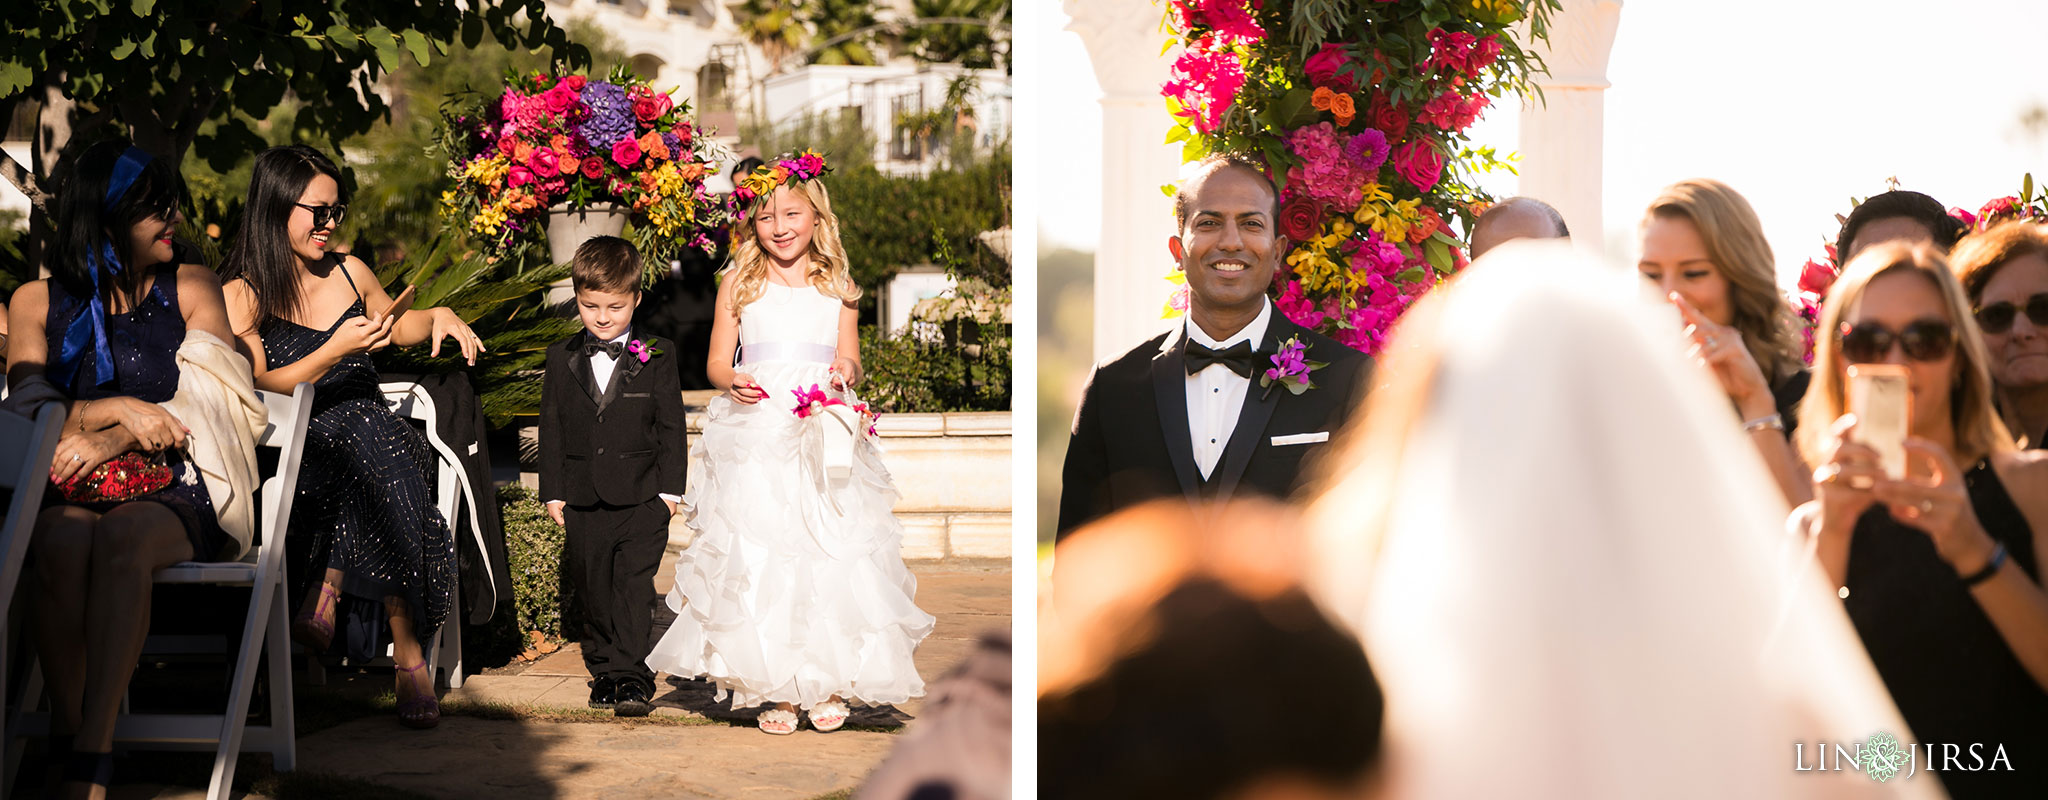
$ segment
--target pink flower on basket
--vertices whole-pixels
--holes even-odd
[[[805,419],[824,411],[825,407],[833,405],[846,405],[843,401],[836,398],[829,397],[817,383],[806,389],[795,389],[791,391],[798,401],[792,413],[800,419]]]

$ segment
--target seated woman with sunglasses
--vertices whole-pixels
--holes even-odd
[[[390,316],[392,301],[363,261],[326,250],[346,211],[338,169],[322,154],[302,145],[266,149],[256,159],[240,231],[222,267],[231,326],[250,357],[259,389],[288,393],[302,380],[315,383],[314,407],[290,530],[291,577],[305,600],[291,628],[294,639],[320,652],[331,647],[338,624],[347,631],[345,653],[359,661],[381,656],[388,637],[396,666],[398,711],[407,727],[432,727],[439,717],[432,676],[425,668],[423,646],[449,615],[457,578],[451,530],[434,505],[427,481],[432,454],[422,434],[386,408],[370,353],[388,346],[432,342],[437,356],[444,337],[453,337],[472,366],[483,343],[449,308],[430,308]]]
[[[1815,470],[1817,500],[1794,513],[1794,526],[1805,530],[1887,687],[1919,742],[1961,745],[1960,767],[1936,772],[1953,796],[2048,796],[2048,598],[2040,583],[2038,555],[2048,551],[2048,452],[2018,450],[1992,407],[1987,352],[1960,286],[1934,249],[1883,243],[1850,260],[1823,305],[1812,387],[1803,402],[1798,444]],[[1888,478],[1875,449],[1860,442],[1855,416],[1845,413],[1848,365],[1901,364],[1908,372],[1911,404],[1904,479]],[[1988,762],[2001,744],[2014,770],[1970,770],[1972,743]]]
[[[2010,432],[2021,437],[2022,446],[2037,449],[2048,448],[2048,228],[2026,221],[2011,221],[1965,239],[1954,252],[1950,264],[1971,301],[1990,356],[1988,365],[1996,392],[1997,405]]]
[[[1650,205],[1641,224],[1639,272],[1677,307],[1685,321],[1696,359],[1712,372],[1728,398],[1749,439],[1791,506],[1811,498],[1805,468],[1797,461],[1788,441],[1796,422],[1797,404],[1807,389],[1808,377],[1796,349],[1791,310],[1778,291],[1772,254],[1754,210],[1742,195],[1718,181],[1694,178],[1666,187]]]

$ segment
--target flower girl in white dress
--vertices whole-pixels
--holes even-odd
[[[837,730],[849,716],[848,701],[873,705],[899,703],[925,693],[911,656],[936,620],[913,604],[916,581],[899,556],[903,527],[890,511],[898,495],[872,441],[872,417],[850,390],[861,378],[856,324],[858,295],[822,177],[826,165],[814,152],[772,162],[741,181],[735,195],[750,208],[736,227],[733,263],[722,276],[708,362],[709,378],[726,392],[710,402],[703,427],[701,474],[693,474],[684,503],[694,540],[679,558],[668,604],[679,616],[646,659],[651,668],[682,677],[707,677],[738,707],[774,704],[758,716],[758,728],[773,735],[794,733],[801,707],[819,732]]]

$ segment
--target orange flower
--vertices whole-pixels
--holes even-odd
[[[658,178],[654,170],[645,170],[638,174],[636,181],[644,191],[652,191],[657,184]]]
[[[1347,94],[1340,94],[1332,101],[1330,109],[1335,116],[1339,127],[1349,127],[1356,115],[1355,102],[1352,96]]]
[[[1434,209],[1425,206],[1419,209],[1417,222],[1409,229],[1407,238],[1410,243],[1419,244],[1440,230],[1445,229],[1445,225],[1442,219]]]
[[[1319,111],[1330,111],[1337,95],[1327,87],[1317,87],[1313,93],[1311,99],[1312,106]]]
[[[679,171],[684,181],[694,181],[702,177],[706,171],[706,167],[700,163],[691,163],[680,166]]]
[[[651,131],[639,138],[638,143],[644,155],[656,159],[665,160],[670,158],[671,154],[659,133]]]
[[[515,142],[514,163],[523,164],[527,162],[534,148],[529,144],[523,141]]]

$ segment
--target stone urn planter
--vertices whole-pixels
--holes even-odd
[[[571,209],[565,203],[549,208],[547,226],[547,236],[551,259],[557,264],[567,264],[572,260],[578,247],[590,239],[599,236],[618,236],[623,232],[629,213],[625,208],[616,204],[592,204],[582,209]],[[566,278],[550,285],[547,298],[550,304],[567,302],[574,297],[570,279]]]

